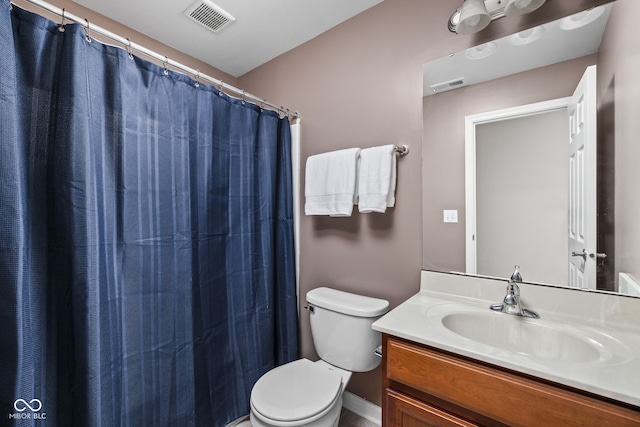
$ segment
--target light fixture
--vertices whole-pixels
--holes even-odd
[[[506,0],[504,8],[504,12],[505,16],[513,16],[526,14],[531,12],[539,8],[544,4],[546,0]]]
[[[483,0],[464,0],[463,6],[460,10],[459,22],[457,23],[456,30],[457,34],[471,34],[479,31],[485,28],[490,23],[491,19]]]
[[[448,24],[449,30],[458,34],[471,34],[482,30],[492,21],[506,16],[521,15],[534,11],[543,5],[546,0],[464,0],[463,5],[452,14]]]

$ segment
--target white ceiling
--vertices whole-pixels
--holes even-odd
[[[233,16],[236,20],[216,34],[183,14],[184,10],[192,4],[192,0],[73,0],[80,4],[161,42],[183,52],[235,77],[239,76],[298,46],[346,20],[381,2],[383,0],[213,0],[214,4]]]

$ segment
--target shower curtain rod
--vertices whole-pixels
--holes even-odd
[[[66,11],[41,0],[23,0],[48,11],[62,18],[60,26],[63,26],[65,20],[74,22],[84,27],[88,39],[91,39],[91,33],[97,33],[123,45],[125,49],[131,54],[132,49],[138,51],[163,63],[166,70],[168,66],[181,70],[187,74],[192,75],[197,85],[200,80],[206,80],[212,83],[222,89],[241,95],[243,100],[250,99],[254,101],[262,107],[267,106],[280,113],[291,117],[295,119],[300,118],[298,112],[292,112],[288,109],[282,106],[278,106],[217,79],[202,73],[198,70],[194,69],[135,43],[104,28],[91,24],[87,19],[81,18]]]

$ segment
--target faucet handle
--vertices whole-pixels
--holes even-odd
[[[509,280],[510,283],[515,282],[522,282],[523,280],[521,275],[519,271],[520,267],[517,265],[514,266],[514,271],[511,276]]]

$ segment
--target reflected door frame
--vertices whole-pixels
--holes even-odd
[[[484,124],[561,110],[567,111],[571,102],[572,97],[566,97],[514,107],[465,116],[465,222],[466,274],[477,274],[477,247],[476,236],[477,230],[476,211],[477,207],[476,192],[476,126]]]

